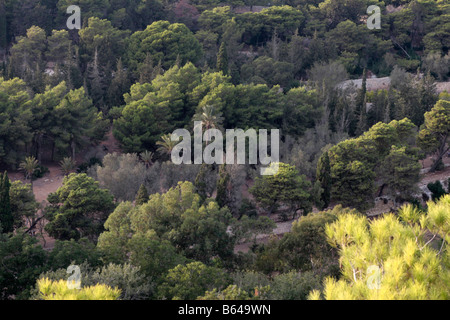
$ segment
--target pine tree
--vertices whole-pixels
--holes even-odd
[[[135,199],[135,205],[141,205],[149,201],[149,195],[147,190],[143,183],[141,185]]]
[[[227,75],[228,73],[228,59],[226,45],[224,42],[222,42],[217,56],[217,69],[218,71],[222,71],[224,75]]]
[[[8,176],[6,170],[4,174],[0,174],[0,221],[1,231],[4,233],[8,233],[13,231],[14,220],[11,208],[10,199],[10,188],[11,184]]]

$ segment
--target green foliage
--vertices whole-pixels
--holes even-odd
[[[61,170],[64,176],[68,175],[68,174],[76,168],[76,161],[69,157],[64,157],[63,160],[60,161],[60,164]]]
[[[81,58],[88,61],[92,59],[97,51],[98,55],[98,62],[100,66],[106,66],[108,62],[114,62],[111,67],[115,67],[115,64],[119,57],[125,53],[126,43],[126,39],[129,35],[129,31],[120,30],[113,27],[110,21],[91,16],[88,20],[88,24],[79,31],[82,52],[81,54]]]
[[[276,225],[269,217],[264,216],[254,217],[250,217],[247,215],[243,215],[235,224],[232,228],[233,233],[238,241],[247,242],[247,243],[252,241],[255,245],[258,234],[268,234],[272,232]]]
[[[418,143],[422,150],[435,153],[436,157],[433,165],[429,171],[435,171],[440,162],[449,149],[446,145],[450,132],[450,118],[449,114],[450,110],[450,101],[439,100],[430,112],[425,113],[425,122],[418,135]]]
[[[85,174],[77,174],[73,173],[63,178],[63,184],[55,193],[51,193],[48,197],[49,205],[45,211],[45,217],[49,221],[45,228],[48,233],[54,238],[64,240],[77,239],[81,237],[86,237],[92,240],[96,239],[103,229],[103,224],[112,210],[114,209],[113,197],[108,190],[100,189],[99,184]]]
[[[76,241],[74,239],[61,241],[62,240],[56,240],[55,245],[53,249],[49,254],[48,259],[48,267],[53,270],[56,270],[60,268],[66,268],[72,264],[81,264],[85,262],[94,267],[101,265],[100,258],[100,254],[96,248],[97,247],[85,238],[83,238]]]
[[[114,121],[114,135],[119,140],[126,151],[131,152],[140,152],[146,150],[155,150],[155,144],[164,133],[170,132],[178,128],[183,127],[189,123],[193,116],[200,97],[193,96],[195,88],[199,85],[200,77],[199,71],[192,63],[188,63],[181,67],[176,65],[171,68],[162,75],[156,77],[151,84],[147,83],[142,84],[138,83],[133,85],[130,89],[130,93],[124,95],[126,105],[122,111],[122,117]]]
[[[217,192],[216,197],[216,201],[221,208],[229,203],[229,199],[227,199],[227,193],[228,195],[227,189],[229,185],[230,176],[226,169],[225,165],[221,165],[219,171],[219,179],[218,177],[216,188]]]
[[[54,132],[55,136],[55,143],[58,148],[63,149],[71,148],[71,155],[74,160],[75,157],[75,149],[77,145],[82,146],[85,144],[85,137],[94,138],[95,136],[95,128],[97,117],[97,113],[91,99],[86,94],[84,88],[80,88],[75,90],[70,90],[55,109],[56,114],[58,118],[57,122],[57,126]]]
[[[30,96],[26,89],[24,81],[18,78],[14,78],[10,80],[4,80],[4,78],[0,78],[0,161],[4,164],[16,167],[25,154],[25,148],[26,144],[31,142],[32,137],[30,125],[29,124],[32,118],[32,114],[30,110]]]
[[[144,185],[145,184],[141,184],[135,199],[135,205],[141,205],[148,201],[149,197],[148,192]]]
[[[31,185],[22,183],[21,181],[14,181],[11,185],[9,193],[10,197],[11,212],[12,212],[14,219],[14,226],[16,229],[24,226],[24,220],[33,221],[37,210],[39,208],[39,204],[36,200],[31,188]],[[5,228],[2,222],[3,231],[5,232]]]
[[[219,291],[215,288],[211,291],[206,291],[205,295],[201,297],[198,297],[197,300],[250,300],[248,293],[240,289],[237,285],[231,285],[221,291]]]
[[[48,279],[40,279],[37,283],[40,294],[40,300],[116,300],[120,297],[121,291],[118,289],[107,286],[102,284],[98,284],[94,286],[86,287],[79,289],[69,289],[66,281],[62,280],[55,282]]]
[[[0,220],[1,232],[8,233],[12,232],[14,230],[15,220],[15,212],[17,215],[17,212],[13,211],[11,200],[10,191],[11,187],[11,183],[8,176],[6,170],[2,175],[0,172]]]
[[[134,266],[128,263],[122,264],[109,264],[96,268],[91,267],[88,263],[85,262],[79,265],[80,271],[80,285],[84,288],[100,284],[119,289],[121,291],[119,300],[139,300],[152,298],[154,293],[155,284],[148,279],[141,271],[140,267]],[[66,267],[52,271],[43,273],[40,275],[40,279],[48,279],[52,281],[57,281],[66,280],[68,276]],[[39,290],[37,287],[32,298],[39,299]]]
[[[285,273],[276,275],[273,279],[270,285],[270,289],[268,290],[267,297],[270,300],[307,300],[309,292],[313,290],[321,289],[321,282],[319,277],[312,272],[308,272],[300,273],[293,271]]]
[[[111,287],[116,287],[121,290],[120,300],[139,300],[151,298],[154,290],[154,286],[142,273],[139,267],[136,267],[126,263],[122,265],[109,264],[98,269],[92,274],[92,282],[95,283],[105,284]]]
[[[323,190],[321,197],[322,202],[323,200],[323,208],[327,208],[330,202],[332,182],[331,175],[331,171],[330,160],[327,151],[319,158],[317,165],[316,178],[319,182]]]
[[[293,137],[300,137],[304,135],[307,129],[312,128],[316,126],[323,110],[320,105],[318,92],[315,90],[310,90],[305,87],[301,87],[297,88],[294,88],[288,91],[285,96],[280,98],[280,104],[282,104],[283,111],[282,122],[282,132]]]
[[[225,75],[229,74],[228,73],[228,61],[226,45],[223,41],[220,46],[219,51],[217,57],[217,64],[216,62],[217,68],[216,66],[217,71],[221,72]]]
[[[46,253],[41,246],[37,244],[37,240],[27,234],[20,233],[15,235],[0,235],[0,261],[2,261],[2,268],[0,268],[0,296],[2,300],[11,299],[26,299],[29,295],[32,287],[40,273],[45,270],[46,258]]]
[[[185,261],[185,257],[209,263],[213,257],[219,257],[225,260],[230,258],[233,252],[235,240],[226,230],[233,220],[227,208],[220,208],[216,203],[210,200],[201,205],[199,195],[194,192],[194,186],[188,182],[184,182],[162,194],[152,194],[144,204],[135,207],[127,202],[120,204],[104,224],[107,231],[101,234],[98,244],[100,250],[105,254],[108,261],[119,262],[130,259],[135,265],[139,265],[144,273],[155,278],[159,277],[170,269]]]
[[[417,144],[426,152],[434,155],[433,171],[444,168],[442,158],[448,151],[446,92],[437,96],[435,78],[445,82],[449,75],[450,5],[445,1],[419,0],[390,0],[379,4],[382,12],[382,30],[367,30],[366,8],[375,1],[350,0],[240,1],[223,2],[215,0],[165,1],[159,0],[0,0],[0,168],[16,171],[22,161],[30,185],[6,182],[0,179],[0,228],[5,232],[16,230],[17,236],[2,233],[0,283],[2,298],[28,298],[37,273],[56,268],[50,280],[64,280],[67,264],[87,262],[85,287],[101,284],[119,288],[123,299],[155,299],[158,285],[164,282],[168,299],[192,294],[192,299],[304,299],[309,289],[321,290],[322,275],[337,276],[336,251],[325,242],[324,225],[349,212],[337,205],[333,211],[304,217],[281,240],[273,238],[267,245],[256,245],[256,235],[270,233],[274,224],[268,217],[258,217],[255,205],[243,197],[255,166],[226,165],[220,168],[164,162],[177,142],[170,141],[170,133],[179,128],[192,129],[193,120],[202,120],[206,128],[282,129],[281,172],[271,177],[258,177],[251,189],[260,210],[279,212],[283,218],[312,210],[312,204],[319,208],[338,203],[363,210],[372,206],[375,195],[387,194],[398,200],[412,200],[420,176],[419,153],[415,145],[415,126],[421,127]],[[35,214],[38,207],[33,194],[33,178],[41,178],[48,169],[41,164],[63,159],[64,175],[75,169],[70,159],[99,143],[111,128],[123,151],[140,154],[107,155],[104,162],[92,160],[79,166],[79,172],[88,172],[95,179],[67,177],[62,188],[49,197],[50,204],[45,210],[49,235],[63,240],[85,238],[94,241],[101,232],[97,248],[87,240],[57,241],[55,249],[47,254],[18,228],[41,222]],[[402,223],[418,235],[417,244],[429,242],[442,266],[438,288],[428,290],[433,298],[446,288],[446,245],[445,204],[438,202],[428,214],[410,209],[401,210]],[[169,270],[194,260],[217,266],[249,268],[271,274],[271,280],[249,272],[245,281],[202,288],[194,296],[186,282],[180,287],[167,280]],[[398,233],[392,233],[392,251],[385,269],[397,271],[391,283],[414,285],[397,296],[386,293],[384,297],[423,298],[436,274],[428,245],[411,259],[421,260],[398,279],[405,265],[395,260],[409,252],[411,244],[396,246]],[[323,297],[373,297],[357,284],[341,289],[341,280],[327,280]],[[67,18],[66,9],[71,3],[82,7],[82,28],[74,38],[74,32],[63,29]],[[370,91],[364,69],[379,77],[391,74],[389,90]],[[350,253],[340,250],[343,257],[377,253],[380,241],[375,240]],[[248,254],[234,255],[233,250],[238,241],[255,242]],[[362,90],[340,82],[359,77],[363,73]],[[437,184],[430,186],[435,200],[446,192]],[[137,205],[122,202],[114,212],[113,196],[117,201],[135,201]],[[94,270],[100,261],[117,263]],[[363,268],[355,272],[356,279],[368,272]],[[429,221],[418,229],[420,218]],[[352,276],[343,261],[344,274]],[[310,297],[320,298],[318,290]]]
[[[184,24],[176,23],[172,24],[167,21],[157,21],[148,26],[145,30],[136,32],[131,35],[127,51],[128,57],[127,61],[131,68],[135,69],[139,63],[144,61],[147,52],[149,52],[155,61],[162,60],[162,66],[167,69],[173,66],[178,54],[183,65],[188,61],[196,62],[201,54],[201,46],[190,30]]]
[[[145,166],[136,154],[128,154],[110,153],[104,157],[101,166],[96,167],[95,171],[96,175],[96,179],[102,187],[108,189],[115,198],[120,201],[131,201],[135,199],[141,185],[145,182],[147,170]]]
[[[428,202],[428,214],[423,214],[416,208],[410,205],[402,207],[398,216],[405,222],[403,223],[393,215],[386,215],[381,218],[369,222],[366,218],[352,214],[341,215],[336,222],[326,227],[326,233],[331,245],[339,248],[342,277],[339,281],[328,277],[324,284],[323,294],[326,300],[343,299],[361,299],[365,300],[380,299],[396,300],[401,299],[448,299],[449,266],[448,261],[448,250],[449,212],[450,196],[446,195],[438,203]],[[439,236],[438,245],[435,250],[432,240]],[[434,236],[429,241],[426,235],[429,230]],[[310,298],[318,298],[318,293],[314,292]],[[373,273],[372,269],[380,270],[380,274]]]
[[[431,191],[432,195],[432,200],[435,201],[439,200],[439,199],[447,193],[439,180],[438,180],[433,183],[431,182],[427,184],[427,188]]]
[[[342,207],[338,206],[331,211],[328,211],[316,213],[312,213],[307,216],[301,218],[293,223],[291,232],[284,235],[278,244],[280,257],[285,261],[287,269],[307,271],[313,271],[319,274],[335,275],[337,267],[337,251],[328,245],[325,233],[325,226],[330,223],[334,222],[342,212]]]
[[[260,43],[264,43],[271,38],[275,31],[276,31],[280,38],[284,40],[290,38],[302,25],[305,19],[304,15],[301,10],[285,5],[283,6],[272,6],[264,9],[257,13],[249,12],[240,15],[236,17],[237,22],[244,28],[243,39],[245,43],[254,45]]]
[[[25,176],[26,179],[30,179],[32,182],[32,178],[35,171],[38,167],[38,163],[37,159],[33,156],[28,156],[30,157],[26,157],[24,161],[21,162],[19,166],[22,171],[24,172]]]
[[[200,262],[193,262],[186,265],[187,266],[180,265],[170,270],[158,289],[158,295],[162,298],[181,300],[193,300],[203,295],[208,291],[212,290],[215,288],[219,289],[224,288],[229,284],[229,280],[224,271],[214,267],[209,267]]]
[[[80,164],[77,168],[76,172],[79,173],[87,173],[90,168],[95,166],[98,165],[102,166],[102,162],[99,158],[93,157],[92,157],[86,162],[84,162]]]
[[[295,216],[298,210],[302,210],[302,214],[305,215],[312,210],[311,197],[309,191],[311,187],[311,183],[303,176],[299,175],[295,167],[284,163],[271,163],[270,169],[278,170],[274,175],[266,175],[260,178],[256,178],[254,186],[249,190],[256,200],[264,209],[270,213],[276,212],[283,205],[288,207],[287,214],[292,214]]]
[[[388,124],[378,123],[361,136],[357,138],[344,141],[333,147],[328,152],[330,160],[332,184],[331,198],[346,206],[351,206],[363,210],[373,206],[372,202],[374,198],[375,188],[373,181],[377,173],[385,178],[383,182],[391,188],[393,196],[401,196],[414,190],[414,186],[419,180],[420,166],[417,165],[417,151],[411,145],[410,137],[414,135],[414,126],[407,118],[399,121],[394,120]]]
[[[404,147],[399,147],[393,146],[390,152],[381,164],[382,172],[380,175],[388,186],[392,190],[402,198],[407,199],[411,197],[417,189],[416,184],[420,179],[420,174],[421,166],[418,160],[417,154],[410,152]]]
[[[132,216],[131,224],[136,231],[144,233],[150,230],[154,230],[159,238],[168,240],[181,252],[187,257],[201,261],[209,262],[211,258],[217,255],[222,258],[230,257],[234,246],[234,238],[227,233],[227,227],[231,223],[232,217],[227,208],[220,208],[215,201],[207,201],[201,205],[199,194],[194,192],[194,186],[188,182],[179,182],[177,186],[171,189],[164,194],[155,194],[151,195],[148,202],[137,208]]]
[[[279,85],[284,88],[290,88],[294,81],[293,66],[291,63],[281,61],[277,61],[270,57],[262,56],[249,63],[242,66],[241,73],[241,78],[244,83],[266,84],[271,87],[275,85]]]

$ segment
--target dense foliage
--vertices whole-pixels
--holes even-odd
[[[449,274],[448,255],[450,188],[448,179],[421,181],[423,173],[445,171],[449,147],[450,121],[450,94],[442,89],[450,78],[450,3],[442,0],[296,0],[284,1],[248,0],[0,0],[0,299],[8,299],[318,299],[448,299]],[[170,161],[177,144],[170,135],[176,128],[195,133],[194,121],[201,121],[203,129],[280,129],[280,158],[269,166],[274,175],[260,175],[260,164],[176,164]],[[374,4],[381,7],[381,29],[367,29],[367,6]],[[81,7],[81,29],[68,30],[66,26],[68,5]],[[81,289],[67,288],[68,266],[77,266],[81,273]],[[380,201],[385,201],[381,218],[369,220]],[[43,184],[54,185],[61,182],[48,196],[41,191]],[[274,228],[283,229],[293,219],[291,230],[272,235]],[[205,136],[203,147],[223,142]],[[375,77],[384,85],[370,86]]]

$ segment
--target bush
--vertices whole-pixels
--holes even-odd
[[[38,166],[33,173],[32,178],[34,180],[40,178],[42,178],[45,174],[49,172],[49,168],[41,165],[38,165]]]
[[[439,180],[438,180],[433,183],[429,183],[427,186],[427,187],[432,193],[432,200],[434,201],[439,200],[442,196],[446,194],[446,192],[441,183]]]
[[[321,288],[321,279],[312,272],[299,273],[294,271],[293,271],[275,276],[270,286],[270,290],[267,297],[271,300],[307,300],[309,292],[315,289],[318,290]]]

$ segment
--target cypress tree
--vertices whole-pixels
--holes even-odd
[[[10,181],[6,171],[5,171],[4,175],[0,173],[0,223],[2,228],[2,232],[7,233],[13,231],[14,219],[11,208],[10,199]]]
[[[227,75],[228,73],[228,60],[226,46],[224,42],[222,42],[217,56],[217,69],[218,71],[222,71],[224,75]]]
[[[321,197],[321,200],[324,202],[323,209],[327,208],[330,202],[331,194],[332,181],[331,180],[331,169],[329,157],[328,152],[325,152],[319,159],[317,166],[316,177],[317,181],[319,181],[323,190]]]
[[[135,199],[135,205],[141,205],[145,203],[149,200],[149,195],[147,190],[143,183],[141,185]]]
[[[148,52],[144,61],[142,65],[140,66],[139,71],[139,81],[141,84],[144,83],[151,83],[151,82],[154,78],[154,73],[153,75],[154,70],[153,65],[153,61],[151,56]]]

